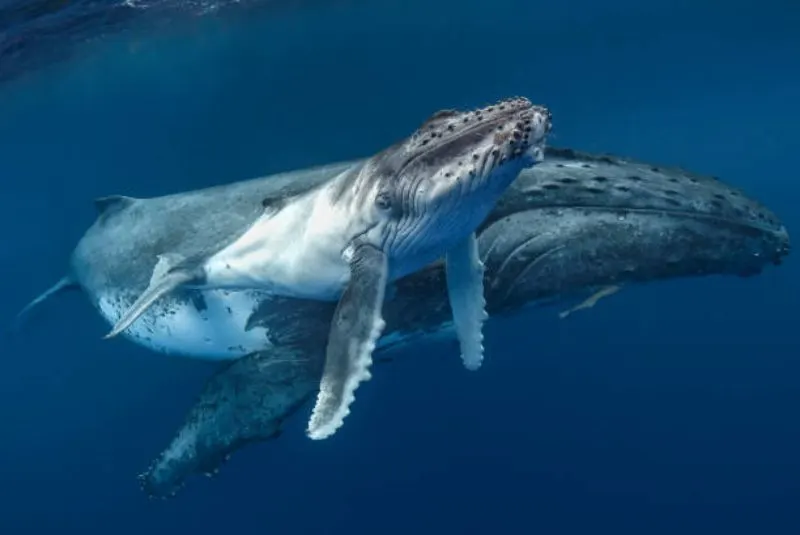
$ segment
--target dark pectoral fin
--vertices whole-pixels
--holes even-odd
[[[111,331],[103,339],[112,338],[127,328],[137,319],[158,299],[182,285],[200,279],[197,267],[180,267],[170,268],[171,259],[165,256],[160,259],[158,264],[155,268],[149,285],[147,288],[117,322]]]
[[[213,376],[209,381],[170,444],[140,478],[142,489],[151,497],[167,497],[174,494],[191,475],[214,474],[229,456],[246,445],[268,440],[279,435],[283,421],[294,413],[313,393],[318,384],[322,362],[322,350],[312,354],[302,350],[289,348],[274,348],[267,351],[252,354],[237,360]]]
[[[327,347],[325,365],[317,399],[307,430],[308,436],[313,439],[324,439],[336,432],[349,412],[349,406],[354,400],[354,393],[361,382],[371,379],[369,369],[372,362],[372,353],[384,327],[384,322],[381,315],[387,278],[387,259],[384,253],[371,245],[360,245],[355,250],[350,262],[351,278],[338,304],[333,318]]]

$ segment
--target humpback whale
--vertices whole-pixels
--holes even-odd
[[[778,265],[790,252],[789,235],[779,218],[764,205],[721,181],[681,169],[612,156],[548,147],[543,162],[521,172],[480,226],[477,233],[478,255],[485,266],[484,289],[490,321],[516,312],[529,305],[569,295],[595,292],[597,288],[712,275],[755,276],[770,264]],[[244,446],[279,436],[282,423],[312,399],[322,375],[325,345],[336,303],[273,295],[257,290],[186,289],[165,296],[141,318],[142,326],[130,339],[154,351],[201,359],[224,360],[223,368],[211,377],[174,438],[141,477],[142,489],[151,496],[170,496],[194,474],[214,473],[228,456]],[[118,317],[110,303],[139,294],[147,285],[155,260],[137,257],[130,243],[122,256],[102,254],[115,212],[131,204],[123,198],[102,203],[99,218],[72,254],[70,274],[46,296],[77,287],[111,324]],[[443,260],[439,260],[390,284],[383,313],[387,325],[377,347],[378,362],[388,348],[404,348],[429,336],[450,336],[454,333]],[[241,183],[238,195],[248,197],[267,179],[287,188],[319,184],[356,164],[356,160]],[[240,206],[231,190],[218,189],[195,201],[200,205]],[[147,243],[166,241],[175,230],[154,224]],[[257,209],[241,213],[246,221]]]

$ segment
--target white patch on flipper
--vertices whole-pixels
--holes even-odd
[[[345,418],[350,414],[350,406],[355,399],[354,393],[360,383],[371,379],[371,374],[369,370],[372,364],[372,354],[386,324],[380,314],[380,307],[378,307],[373,318],[371,334],[368,339],[364,341],[353,364],[354,368],[346,380],[343,394],[344,400],[330,418],[325,421],[324,408],[334,403],[336,398],[332,390],[332,385],[323,379],[321,383],[316,403],[308,425],[307,433],[310,438],[316,440],[324,439],[334,434],[338,428],[342,426]],[[354,340],[350,340],[351,345],[358,343]]]
[[[460,345],[464,366],[470,370],[476,370],[481,366],[483,359],[483,340],[482,325],[488,318],[485,308],[486,304],[483,285],[484,265],[480,260],[476,234],[472,234],[448,251],[446,257],[446,276],[449,299],[453,315],[455,329]]]
[[[348,248],[344,255],[349,259],[354,282],[345,291],[335,313],[326,351],[326,362],[316,403],[311,416],[307,430],[309,438],[317,440],[329,437],[339,428],[350,411],[350,406],[355,399],[354,393],[361,382],[371,379],[370,368],[372,364],[372,355],[385,327],[385,323],[381,315],[385,296],[388,272],[387,259],[384,253],[370,245],[358,248]]]

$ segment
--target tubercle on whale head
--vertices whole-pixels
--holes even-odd
[[[769,208],[724,182],[673,168],[666,168],[606,155],[592,155],[570,150],[548,149],[544,163],[522,173],[478,230],[479,253],[486,267],[484,285],[487,309],[492,317],[509,313],[521,307],[586,292],[597,287],[712,275],[755,276],[771,265],[779,265],[792,249],[785,225]],[[451,318],[446,293],[444,264],[440,259],[426,269],[395,282],[396,298],[385,307],[387,345],[401,345],[448,322]]]
[[[564,292],[593,286],[709,275],[753,276],[771,264],[779,265],[790,251],[790,239],[785,227],[773,212],[745,193],[717,179],[670,167],[664,167],[608,155],[588,155],[576,151],[548,149],[544,163],[520,175],[481,226],[479,236],[481,255],[486,265],[486,286],[488,308],[494,313],[513,303],[522,304]]]
[[[473,111],[442,110],[434,114],[406,139],[383,151],[368,161],[362,169],[361,197],[355,201],[361,206],[372,201],[376,207],[375,223],[369,231],[368,241],[378,244],[393,257],[412,258],[433,251],[446,250],[453,238],[466,229],[475,228],[522,169],[530,167],[542,159],[546,138],[552,127],[551,113],[546,107],[533,105],[527,98],[516,96]]]
[[[506,156],[517,156],[529,147],[543,144],[545,136],[552,130],[552,117],[550,111],[544,107],[533,105],[530,100],[524,97],[512,97],[481,108],[469,111],[461,111],[449,109],[436,112],[423,123],[402,145],[410,157],[423,156],[429,161],[436,156],[447,158],[467,144],[486,144],[488,150],[506,148]],[[448,151],[444,156],[435,152],[446,146]]]
[[[552,128],[552,115],[546,107],[533,105],[526,97],[514,97],[471,111],[441,110],[435,113],[402,144],[402,150],[389,150],[391,158],[384,160],[384,165],[395,174],[394,181],[402,181],[421,175],[427,178],[427,187],[416,192],[429,204],[446,202],[458,183],[462,189],[488,188],[500,194],[510,182],[499,178],[495,172],[508,165],[517,164],[516,171],[542,160],[546,137]]]

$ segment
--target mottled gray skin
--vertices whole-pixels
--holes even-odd
[[[718,180],[683,171],[606,156],[589,155],[561,149],[547,149],[544,163],[521,174],[479,230],[480,254],[486,265],[485,282],[487,307],[493,318],[514,312],[529,303],[573,293],[601,285],[642,282],[713,274],[747,276],[758,274],[768,264],[778,265],[790,250],[787,231],[772,211]],[[326,335],[335,304],[282,298],[263,302],[250,319],[250,326],[267,325],[278,347],[237,360],[211,378],[172,443],[141,477],[142,488],[151,496],[163,497],[174,493],[192,473],[215,473],[220,464],[243,445],[278,436],[283,421],[292,415],[315,393],[321,371]],[[450,317],[443,266],[439,263],[396,282],[383,310],[387,322],[382,349],[392,345],[404,345],[447,328]]]
[[[153,349],[219,358],[237,358],[262,347],[252,334],[238,338],[243,324],[241,299],[246,299],[250,309],[256,300],[249,295],[241,298],[243,290],[336,301],[347,284],[361,284],[351,276],[346,253],[359,244],[372,244],[387,256],[387,280],[394,280],[429,264],[442,254],[451,252],[473,232],[520,170],[537,162],[550,124],[549,112],[523,98],[512,98],[465,113],[446,109],[433,115],[411,135],[367,160],[247,181],[212,188],[146,199],[115,196],[98,200],[100,217],[81,239],[73,253],[70,273],[64,282],[73,281],[86,290],[105,319],[115,326],[106,338],[121,333]],[[358,364],[359,373],[349,377],[339,404],[332,394],[324,398],[336,411],[332,422],[318,421],[318,432],[327,433],[346,409],[355,384],[367,375],[371,340],[364,340],[359,351],[338,351],[345,365]],[[195,313],[184,314],[188,298],[201,303],[213,298],[215,307],[201,318]],[[211,323],[219,328],[199,345],[193,334]],[[336,382],[327,373],[320,392],[331,394]],[[227,307],[240,311],[225,323],[217,320]],[[238,293],[233,304],[214,289]],[[382,325],[379,312],[374,310],[366,319]]]
[[[356,170],[363,161],[338,163],[309,170],[284,173],[187,192],[145,199],[122,197],[107,197],[96,200],[99,215],[97,220],[81,239],[71,257],[71,271],[82,287],[89,293],[102,293],[108,288],[127,288],[132,298],[138,296],[148,285],[159,255],[167,252],[186,259],[203,259],[220,250],[237,238],[263,214],[265,207],[277,207],[291,198],[314,189],[351,167]]]

